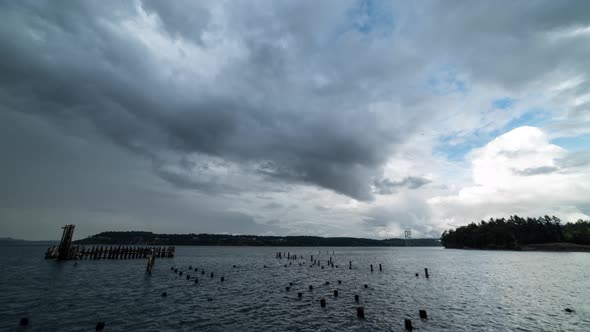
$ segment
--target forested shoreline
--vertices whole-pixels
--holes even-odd
[[[203,246],[406,246],[406,240],[397,238],[379,240],[375,239],[344,237],[293,236],[268,236],[246,235],[211,234],[158,234],[150,232],[132,231],[111,231],[109,232],[104,232],[79,240],[73,242],[76,244],[98,244],[119,245],[130,244],[153,245],[180,245]],[[431,238],[418,238],[410,240],[408,244],[412,246],[441,246],[439,239]]]
[[[580,220],[563,224],[559,218],[546,216],[537,218],[523,218],[515,215],[508,218],[492,219],[459,227],[453,230],[446,230],[441,236],[441,243],[445,248],[466,249],[505,249],[518,250],[527,249],[530,245],[556,243],[570,243],[578,245],[590,245],[590,221]]]

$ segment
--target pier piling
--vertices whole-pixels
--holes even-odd
[[[413,331],[412,321],[409,319],[405,319],[404,323],[405,327],[406,330],[409,331]]]
[[[427,313],[426,310],[419,310],[419,317],[422,319],[428,319]]]
[[[357,307],[357,317],[362,319],[363,318],[365,317],[364,311],[364,307]]]
[[[326,307],[326,300],[322,298],[320,301],[320,304],[322,308]]]
[[[426,268],[424,269],[425,273],[425,277],[428,278],[429,278],[428,268]]]

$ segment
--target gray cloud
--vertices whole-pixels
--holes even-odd
[[[375,192],[382,195],[388,195],[394,193],[401,188],[417,189],[427,184],[431,183],[431,180],[422,177],[408,176],[399,181],[393,181],[389,179],[383,179],[374,181]]]
[[[551,166],[540,166],[542,167],[528,168],[520,170],[513,169],[514,174],[524,176],[531,176],[536,175],[547,174],[555,172],[559,170],[557,167]]]
[[[445,94],[471,94],[471,85],[484,84],[506,92],[540,92],[535,84],[574,74],[581,82],[558,93],[555,100],[573,100],[588,93],[590,48],[583,37],[567,35],[574,29],[589,26],[589,3],[582,1],[545,1],[511,4],[509,11],[503,3],[431,2],[418,4],[350,1],[243,2],[195,1],[170,2],[146,0],[134,2],[113,1],[62,3],[24,0],[0,3],[0,111],[4,113],[4,128],[19,127],[22,133],[12,133],[2,147],[4,177],[12,180],[4,188],[5,208],[63,207],[64,201],[81,210],[106,211],[135,220],[151,215],[159,201],[175,205],[157,216],[169,215],[176,225],[188,225],[194,210],[169,203],[188,193],[206,197],[209,210],[227,211],[248,193],[288,191],[294,186],[314,186],[372,204],[375,194],[392,196],[427,185],[430,180],[399,173],[403,181],[391,181],[384,173],[384,163],[418,133],[431,133],[434,139],[459,133],[467,140],[470,132],[481,130],[479,108],[445,96]],[[589,129],[585,101],[565,110],[550,127],[568,134]],[[258,223],[245,212],[210,213],[211,217],[239,221],[261,231],[275,228]],[[47,132],[42,140],[34,140],[38,120],[57,130]],[[53,180],[56,173],[73,187],[63,191]],[[105,200],[111,181],[122,195]],[[138,182],[176,192],[149,191],[149,196]],[[25,188],[36,188],[39,200],[25,197]],[[84,142],[84,153],[70,146],[71,140]],[[76,151],[95,164],[82,161],[71,152]],[[83,184],[80,195],[75,195],[75,184]],[[71,181],[61,169],[77,176]],[[83,173],[92,174],[96,181],[85,179]],[[450,115],[459,122],[445,123]],[[464,119],[474,114],[472,123]],[[142,206],[143,198],[152,204]]]
[[[293,18],[283,16],[266,18],[268,24],[280,24],[276,31],[270,31],[265,35],[248,19],[237,17],[235,24],[244,30],[236,37],[249,55],[223,67],[217,79],[188,86],[175,86],[159,75],[158,70],[161,66],[150,50],[133,36],[100,24],[101,19],[118,25],[137,14],[137,8],[115,8],[117,3],[109,3],[110,10],[97,10],[91,2],[84,2],[65,8],[43,2],[8,6],[3,11],[3,32],[0,36],[0,46],[8,51],[4,54],[2,90],[4,102],[15,109],[38,114],[53,121],[61,121],[71,117],[88,119],[105,136],[124,147],[156,159],[158,148],[184,153],[199,152],[237,162],[248,161],[269,161],[275,168],[272,175],[287,180],[314,184],[363,200],[371,199],[370,177],[379,172],[380,167],[388,153],[413,127],[412,122],[395,122],[384,128],[382,118],[366,115],[364,96],[380,91],[357,90],[361,84],[375,84],[384,79],[383,70],[375,71],[376,62],[362,64],[350,73],[349,58],[320,57],[312,62],[312,66],[328,66],[327,71],[347,75],[331,78],[335,82],[349,82],[326,94],[314,89],[310,80],[321,72],[305,68],[303,63],[294,62],[294,56],[307,57],[297,52],[315,52],[311,49],[298,50],[300,40],[279,48],[278,39],[299,32],[288,30],[302,25],[291,26]],[[148,11],[159,16],[168,32],[179,33],[178,38],[190,38],[206,27],[207,15],[189,22],[177,16],[187,17],[178,7],[170,12],[165,4],[149,2],[144,4]],[[181,176],[156,169],[156,174],[180,186],[201,187],[189,183],[181,184]],[[379,50],[366,50],[389,68],[393,72],[398,66],[379,56]],[[89,15],[92,11],[97,16],[81,21],[78,12]],[[27,16],[32,7],[38,15]],[[255,99],[261,92],[265,93],[264,99]],[[277,8],[279,15],[288,15]],[[296,39],[307,37],[295,34]],[[305,44],[310,49],[318,46]]]

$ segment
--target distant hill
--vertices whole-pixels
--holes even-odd
[[[128,232],[104,232],[86,238],[81,240],[74,241],[75,244],[96,244],[119,245],[125,244],[158,245],[178,245],[211,246],[219,245],[228,246],[406,246],[405,240],[396,238],[379,240],[373,239],[346,237],[289,236],[267,236],[245,235],[201,234],[158,234],[150,232],[130,231]],[[441,246],[439,239],[423,238],[425,239],[414,239],[410,240],[410,246]]]
[[[15,239],[7,237],[3,237],[5,238],[0,238],[0,246],[11,246],[40,245],[51,245],[55,244],[60,241],[32,241],[19,239]]]

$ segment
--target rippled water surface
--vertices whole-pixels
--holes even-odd
[[[441,248],[355,248],[177,247],[177,256],[172,259],[157,259],[152,276],[145,276],[146,260],[109,260],[60,263],[43,259],[44,246],[1,247],[0,256],[0,330],[14,331],[21,317],[30,317],[30,331],[93,331],[97,321],[106,322],[106,331],[404,331],[404,318],[410,318],[418,331],[590,331],[590,253],[511,252],[446,250]],[[274,258],[278,250],[304,256],[296,261]],[[324,269],[309,266],[310,255],[324,261]],[[360,305],[365,307],[365,319],[356,319],[356,308]],[[429,320],[420,320],[418,313],[421,308],[427,311]],[[338,268],[328,267],[325,262],[331,256]],[[169,269],[173,266],[183,271],[182,278]],[[320,298],[325,298],[328,306],[320,308]],[[424,277],[424,267],[429,269],[430,279]],[[354,294],[360,295],[360,304],[354,302]],[[565,307],[576,310],[572,314],[564,311]],[[189,271],[190,264],[199,271]],[[374,265],[374,272],[370,272],[370,264]],[[347,268],[350,260],[354,268]],[[290,281],[294,285],[287,291]]]

